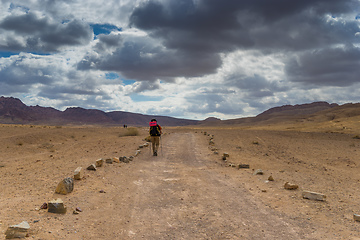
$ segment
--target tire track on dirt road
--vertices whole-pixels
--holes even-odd
[[[209,159],[207,149],[202,138],[192,133],[175,133],[164,137],[162,153],[155,157],[149,155],[146,151],[136,159],[136,163],[132,167],[136,174],[133,183],[132,201],[129,219],[129,223],[124,230],[125,236],[129,239],[304,239],[301,228],[290,224],[291,220],[281,216],[255,199],[240,185],[219,171],[219,166]]]

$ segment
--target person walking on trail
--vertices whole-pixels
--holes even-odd
[[[160,143],[160,137],[162,133],[162,129],[160,125],[158,124],[156,119],[152,119],[150,123],[149,122],[150,128],[149,133],[150,133],[152,149],[153,153],[153,156],[157,156],[158,152],[158,150]]]

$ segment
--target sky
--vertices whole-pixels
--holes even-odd
[[[210,117],[229,119],[255,116],[270,108],[289,104],[293,105],[322,101],[341,104],[359,101],[360,77],[360,0],[304,0],[298,1],[278,0],[74,0],[0,0],[0,96],[20,98],[27,105],[37,105],[64,110],[69,107],[78,107],[106,111],[121,111],[201,120]]]

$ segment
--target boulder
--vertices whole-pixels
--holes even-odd
[[[58,185],[55,191],[55,193],[61,194],[65,195],[72,192],[74,187],[74,180],[70,177],[66,177],[68,178],[63,179]]]
[[[88,169],[87,170],[97,171],[96,170],[96,166],[93,164],[92,164],[86,168]]]
[[[95,164],[97,168],[98,167],[102,167],[104,161],[101,157],[101,159],[96,160]]]
[[[284,184],[284,188],[288,190],[294,190],[298,189],[298,185],[289,183],[290,182],[287,182]]]
[[[74,179],[77,180],[81,180],[83,177],[83,171],[82,167],[79,167],[75,169],[74,174]]]
[[[303,198],[311,200],[321,201],[325,201],[326,200],[326,196],[324,194],[313,192],[307,191],[303,191],[302,195],[303,197]]]
[[[56,199],[58,200],[51,200],[48,204],[48,212],[53,213],[61,214],[65,214],[66,212],[66,208],[62,200],[60,199]]]
[[[28,231],[30,228],[29,224],[25,221],[24,221],[19,224],[15,225],[9,226],[5,233],[6,237],[6,239],[20,238],[24,238],[28,235]]]

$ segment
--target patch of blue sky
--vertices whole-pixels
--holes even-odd
[[[147,96],[139,94],[131,94],[130,97],[133,100],[131,101],[138,102],[148,102],[161,101],[165,98],[161,96]]]
[[[135,83],[137,81],[133,80],[122,79],[123,84],[126,85],[131,85]]]
[[[113,79],[118,79],[119,77],[119,75],[118,74],[113,72],[110,72],[105,74],[106,79],[115,80]]]
[[[92,28],[95,36],[100,35],[98,34],[103,34],[107,35],[111,33],[113,31],[121,31],[122,29],[117,27],[117,26],[109,24],[90,24],[90,25]]]

